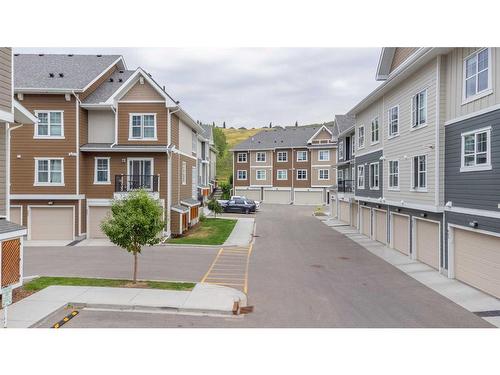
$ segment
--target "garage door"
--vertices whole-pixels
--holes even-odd
[[[409,244],[410,235],[409,230],[409,217],[401,215],[396,214],[392,214],[392,243],[393,248],[407,255],[410,253]]]
[[[367,235],[365,236],[371,237],[371,212],[370,208],[361,207],[361,228],[362,234]]]
[[[10,210],[10,221],[17,224],[22,225],[22,211],[21,207],[11,207]]]
[[[417,219],[416,218],[415,237],[415,247],[417,259],[422,262],[436,269],[439,269],[439,251],[440,247],[439,244],[440,240],[439,227],[438,223]]]
[[[295,191],[294,204],[302,205],[318,205],[323,204],[323,192],[321,191]]]
[[[61,207],[54,206],[50,207],[30,207],[30,217],[29,234],[31,240],[73,240],[74,218],[72,207]]]
[[[357,203],[353,203],[352,205],[351,203],[351,225],[356,228],[358,228],[358,205]]]
[[[263,201],[267,203],[288,204],[291,202],[291,192],[290,190],[286,191],[282,190],[264,190],[264,197]]]
[[[500,299],[500,238],[493,236],[460,229],[454,229],[454,262],[455,278],[467,283]]]
[[[99,206],[89,206],[88,216],[89,214],[88,221],[89,225],[88,230],[88,238],[107,238],[100,228],[101,223],[111,211],[111,207]]]
[[[235,189],[235,194],[233,195],[244,196],[249,199],[259,201],[261,201],[261,193],[260,189],[256,190],[255,190]]]
[[[374,230],[375,240],[385,244],[387,243],[387,215],[386,211],[374,210]]]
[[[339,219],[344,222],[349,223],[350,221],[350,216],[349,209],[350,211],[350,206],[348,202],[340,201],[339,204]]]

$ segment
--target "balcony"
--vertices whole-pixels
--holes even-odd
[[[337,191],[343,193],[350,193],[354,192],[354,180],[341,180],[340,182],[339,180],[337,187]]]
[[[150,193],[154,198],[158,198],[159,187],[159,183],[160,175],[115,175],[115,185],[114,194],[115,198],[122,196],[127,193],[135,191],[142,189]]]

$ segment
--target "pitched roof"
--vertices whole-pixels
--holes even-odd
[[[9,221],[1,217],[0,222],[0,234],[6,233],[19,231],[21,230],[25,230],[26,228],[24,227]]]
[[[55,89],[82,90],[105,70],[121,57],[120,55],[76,55],[54,54],[14,54],[14,86],[16,90],[21,89]],[[55,77],[50,77],[51,73]]]
[[[353,115],[335,115],[335,121],[337,125],[338,130],[338,134],[337,135],[341,134],[353,127],[354,127],[355,123],[355,116]]]
[[[211,140],[212,138],[212,136],[213,126],[209,124],[201,124],[201,126],[203,129],[203,131],[202,136],[206,139]]]
[[[233,150],[267,149],[297,147],[308,147],[307,141],[324,125],[316,125],[314,126],[304,126],[264,129],[258,133],[233,147]],[[328,129],[333,132],[333,128],[331,126],[327,126]]]
[[[85,104],[96,104],[103,103],[112,96],[112,94],[116,92],[134,72],[134,70],[118,70],[112,74],[109,79],[104,82],[90,95],[82,102]]]

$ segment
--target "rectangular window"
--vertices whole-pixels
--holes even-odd
[[[470,171],[487,170],[491,169],[491,163],[490,159],[491,149],[490,145],[491,139],[491,127],[481,129],[465,133],[462,133],[462,146],[461,167],[460,171]]]
[[[489,66],[490,58],[490,49],[486,48],[475,53],[464,60],[464,93],[465,99],[473,97],[491,88],[490,83],[491,79]]]
[[[181,177],[181,181],[182,185],[186,185],[187,183],[187,163],[183,161],[182,164]]]
[[[266,170],[256,170],[256,180],[262,181],[260,180],[266,180]]]
[[[35,185],[55,185],[60,186],[64,185],[63,159],[35,159]]]
[[[38,119],[35,129],[35,138],[64,138],[63,111],[35,111],[36,115]]]
[[[338,153],[338,159],[343,159],[344,157],[344,142],[342,141],[339,142]]]
[[[237,179],[240,180],[247,180],[247,171],[245,170],[238,170],[237,173]]]
[[[374,190],[378,190],[379,188],[379,162],[370,164],[370,169],[369,173],[370,181],[370,189]]]
[[[350,138],[351,150],[351,159],[355,154],[355,135],[354,135]]]
[[[110,159],[111,158],[108,157],[104,158],[95,158],[95,167],[94,184],[110,184]]]
[[[130,123],[129,140],[156,140],[157,135],[156,128],[156,114],[130,114]]]
[[[297,172],[297,180],[307,180],[307,170],[305,169],[298,169]]]
[[[374,144],[379,142],[379,122],[378,117],[376,117],[372,120],[371,125],[371,144]]]
[[[256,162],[266,162],[266,153],[264,152],[257,152],[256,155]]]
[[[247,153],[238,153],[237,159],[238,163],[246,163],[247,161]]]
[[[337,174],[338,182],[340,182],[344,180],[344,170],[338,170]]]
[[[304,162],[308,160],[308,156],[307,151],[297,151],[297,162]]]
[[[427,117],[427,90],[423,90],[417,94],[412,97],[412,126],[413,128],[417,127],[426,123]]]
[[[282,170],[277,170],[277,180],[286,180],[288,179],[287,174],[287,170],[281,169]]]
[[[389,161],[389,174],[388,172],[389,178],[389,188],[392,189],[398,189],[399,187],[399,161],[395,160],[393,161]]]
[[[399,107],[397,106],[390,109],[389,110],[388,115],[389,129],[388,134],[389,132],[389,137],[393,137],[399,134]]]
[[[287,162],[287,155],[288,155],[287,151],[278,151],[277,156],[277,161],[280,162]]]
[[[330,151],[328,150],[320,150],[319,153],[319,161],[329,161],[330,159]]]
[[[197,150],[198,142],[196,131],[195,133],[193,130],[192,135],[192,153],[197,154],[198,148]]]
[[[413,173],[413,189],[417,190],[422,189],[426,189],[427,185],[427,180],[426,176],[427,172],[426,164],[426,155],[422,155],[413,157],[413,167],[412,165]]]
[[[360,126],[358,129],[358,149],[360,149],[364,147],[365,141],[364,126]]]
[[[319,169],[318,172],[318,179],[321,180],[329,180],[329,169]]]
[[[364,182],[365,178],[364,173],[364,165],[359,165],[357,168],[358,173],[357,180],[357,185],[358,189],[363,189],[365,188],[365,184]]]

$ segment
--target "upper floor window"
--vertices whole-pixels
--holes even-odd
[[[330,159],[330,151],[328,150],[320,150],[319,153],[319,161],[329,161]]]
[[[351,159],[355,154],[355,136],[353,133],[353,137],[352,135],[350,143],[351,145]]]
[[[95,161],[94,184],[110,184],[110,158],[108,157],[98,157],[94,159],[96,160]]]
[[[461,134],[462,139],[461,172],[471,171],[486,170],[491,169],[491,145],[490,147],[491,139],[491,127],[488,127]]]
[[[299,162],[303,162],[308,160],[308,156],[307,151],[297,151],[297,161]]]
[[[287,151],[278,151],[277,156],[277,161],[280,162],[287,162],[287,155],[288,155]]]
[[[35,129],[35,138],[64,138],[63,111],[36,111],[36,115],[38,119]]]
[[[193,153],[197,154],[198,142],[196,131],[195,133],[193,130],[192,135],[192,153]]]
[[[266,170],[256,170],[256,180],[266,180]]]
[[[344,180],[344,170],[338,170],[337,174],[337,178],[339,182]]]
[[[423,90],[412,97],[412,128],[417,127],[426,123],[427,117],[427,90]]]
[[[364,165],[358,165],[357,170],[358,170],[357,181],[357,188],[359,189],[363,189],[365,188],[365,184],[364,179],[365,181],[364,170]]]
[[[266,153],[264,152],[257,152],[256,155],[256,161],[259,162],[266,162]]]
[[[393,161],[389,161],[389,174],[388,172],[389,180],[389,188],[392,189],[398,189],[399,187],[399,161],[395,160],[391,160]]]
[[[389,137],[393,137],[399,134],[399,108],[400,107],[396,106],[388,110],[389,129],[388,130]]]
[[[237,173],[237,179],[240,180],[247,180],[247,171],[245,170],[238,170]]]
[[[307,170],[305,169],[298,169],[297,172],[297,180],[307,180]]]
[[[247,161],[247,153],[238,153],[237,155],[237,159],[238,163],[246,163]]]
[[[130,114],[130,125],[129,140],[156,140],[157,136],[156,123],[156,114]]]
[[[370,189],[377,190],[379,189],[379,162],[370,164],[369,176],[370,178]]]
[[[491,74],[489,65],[490,65],[490,48],[485,48],[471,55],[464,60],[464,93],[465,99],[473,98],[473,97],[486,91],[487,90],[491,89]]]
[[[285,169],[279,169],[281,170],[277,170],[277,180],[287,180],[287,172],[289,172]]]
[[[329,169],[319,169],[318,172],[318,179],[321,180],[329,180]]]
[[[413,177],[412,186],[414,190],[425,190],[427,187],[427,164],[426,155],[420,155],[413,158],[413,167],[412,165],[413,173]]]
[[[358,129],[358,149],[360,149],[364,147],[365,143],[365,137],[364,126],[360,126]]]
[[[35,158],[35,185],[38,186],[54,185],[59,186],[64,186],[64,179],[63,158],[56,158],[52,159],[48,158]]]
[[[376,117],[372,120],[371,125],[371,144],[374,144],[379,142],[379,121],[378,117]]]
[[[338,150],[338,159],[343,159],[344,157],[344,141],[340,141],[339,143]]]
[[[184,160],[182,163],[181,176],[181,181],[182,185],[186,185],[187,183],[187,164]]]

